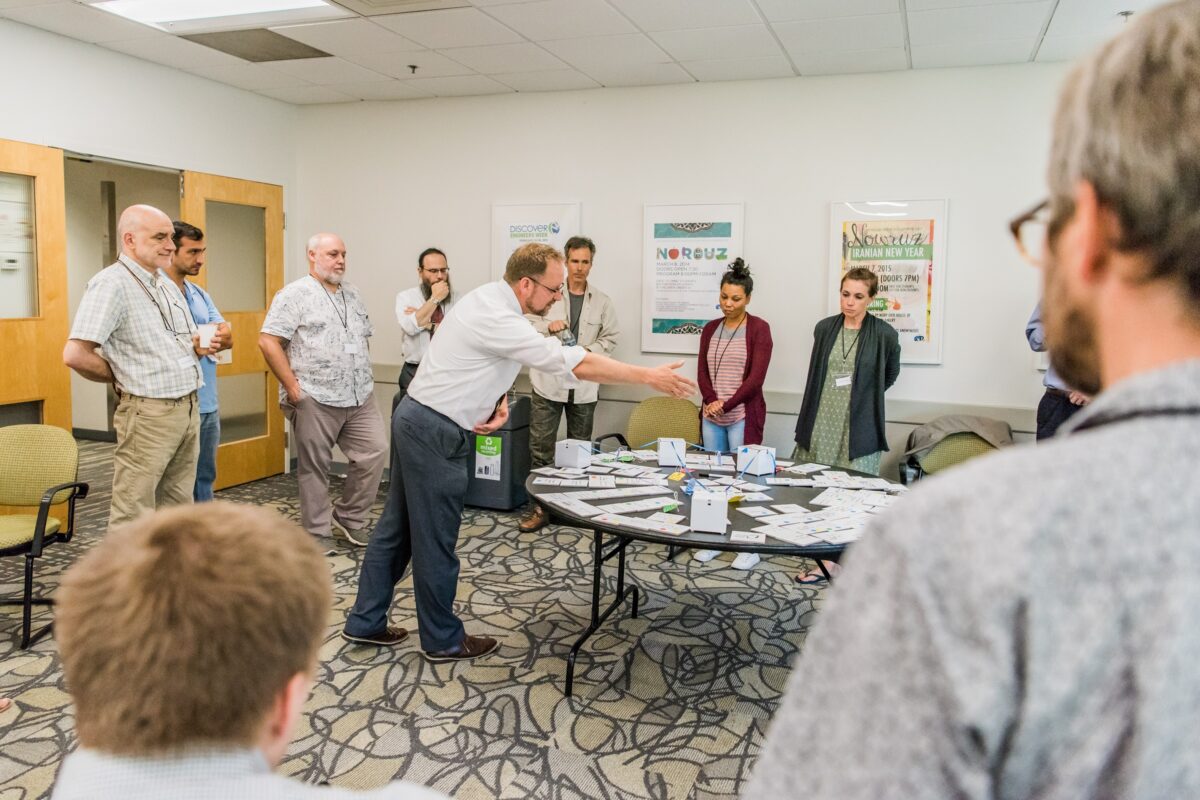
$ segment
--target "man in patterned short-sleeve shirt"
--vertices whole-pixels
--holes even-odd
[[[117,436],[109,527],[130,521],[148,509],[191,502],[200,440],[197,389],[204,383],[198,358],[216,351],[216,347],[200,350],[195,325],[180,290],[160,271],[170,264],[174,250],[172,221],[160,209],[137,204],[124,210],[117,225],[122,249],[117,262],[95,275],[89,282],[64,349],[64,363],[88,380],[115,384],[119,399],[113,420]]]
[[[291,425],[297,454],[302,527],[315,536],[337,534],[356,546],[365,546],[367,515],[377,493],[387,452],[387,440],[381,415],[374,402],[368,339],[375,333],[357,289],[343,282],[346,265],[346,246],[340,237],[324,232],[309,239],[307,250],[309,274],[285,286],[276,295],[262,325],[259,346],[280,385],[280,404]],[[341,498],[330,508],[327,476],[335,443],[351,462]]]

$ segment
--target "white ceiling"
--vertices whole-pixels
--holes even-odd
[[[717,81],[1070,60],[1122,29],[1121,11],[1140,11],[1157,3],[1152,0],[428,0],[338,0],[340,19],[295,25],[273,25],[271,30],[331,54],[328,58],[252,63],[90,7],[91,0],[0,0],[0,16],[295,104],[330,103]],[[394,13],[404,5],[439,9]]]

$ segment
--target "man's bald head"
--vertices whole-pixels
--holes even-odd
[[[330,289],[335,290],[342,282],[346,266],[346,247],[340,236],[330,233],[318,233],[310,237],[307,246],[307,257],[310,267],[310,274]]]
[[[175,246],[172,239],[174,231],[173,224],[169,216],[157,208],[147,205],[137,204],[124,209],[119,219],[117,229],[121,244],[122,252],[150,272],[167,267],[175,250]]]

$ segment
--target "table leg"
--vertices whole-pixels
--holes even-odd
[[[593,530],[593,565],[592,598],[590,624],[573,645],[568,655],[565,676],[565,696],[571,696],[573,688],[573,675],[576,658],[583,645],[599,627],[627,598],[631,598],[632,616],[637,618],[639,594],[636,586],[625,587],[625,552],[630,540],[623,537],[617,537],[618,541],[606,554],[603,547],[603,532]],[[600,608],[600,593],[603,564],[614,556],[618,557],[618,564],[616,594],[611,604],[601,613]]]

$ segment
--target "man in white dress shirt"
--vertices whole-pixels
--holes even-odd
[[[423,651],[433,661],[472,659],[493,651],[499,643],[491,637],[468,635],[453,608],[460,566],[455,550],[468,480],[468,458],[474,433],[488,435],[507,421],[507,394],[522,365],[575,380],[648,385],[662,393],[684,398],[696,390],[695,384],[675,372],[684,362],[648,367],[629,365],[537,333],[523,314],[545,315],[564,290],[565,267],[562,253],[547,245],[529,244],[517,249],[508,261],[503,280],[483,285],[464,296],[447,316],[422,361],[422,365],[393,418],[394,449],[387,505],[365,553],[357,599],[341,635],[351,642],[393,647],[407,639],[407,630],[387,624],[394,588],[412,560],[418,627]]]

